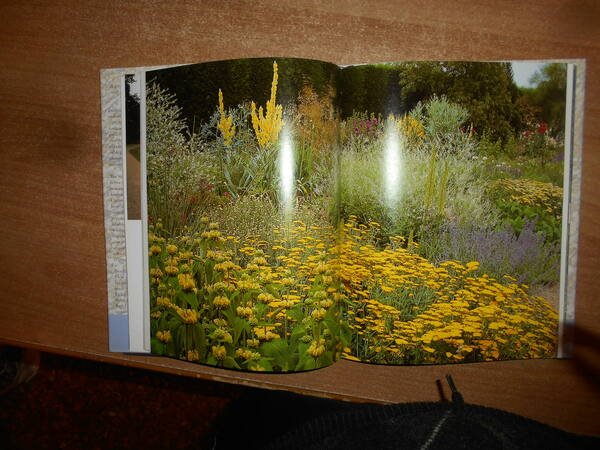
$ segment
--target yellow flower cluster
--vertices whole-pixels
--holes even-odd
[[[425,136],[425,130],[421,122],[417,119],[409,115],[405,115],[397,119],[396,120],[398,129],[407,139],[412,140],[422,140]]]
[[[273,64],[273,77],[270,98],[266,104],[266,115],[263,111],[263,107],[260,106],[257,114],[255,102],[251,102],[251,118],[254,131],[260,148],[266,148],[277,142],[279,134],[283,126],[282,111],[282,106],[276,104],[276,98],[278,79],[278,67],[276,61]]]
[[[313,340],[307,350],[307,353],[314,358],[317,358],[322,355],[325,351],[325,340],[323,339],[316,339],[318,340]]]
[[[502,179],[494,182],[494,188],[509,195],[510,199],[523,205],[542,208],[546,212],[551,214],[559,220],[562,213],[563,189],[551,183],[547,183],[528,179]]]
[[[434,363],[506,359],[551,357],[555,355],[557,330],[557,313],[545,299],[529,295],[526,286],[517,284],[515,280],[507,276],[501,282],[483,274],[478,274],[479,262],[473,261],[465,264],[457,261],[448,261],[436,265],[402,247],[392,245],[380,250],[368,241],[373,230],[352,221],[345,224],[345,235],[341,245],[341,275],[349,300],[346,315],[354,336],[351,348],[347,349],[345,356],[354,359],[384,363]]]
[[[156,332],[156,336],[158,340],[164,343],[167,343],[173,340],[172,339],[171,332],[168,330],[164,330],[166,331],[158,331]]]
[[[198,320],[198,313],[196,310],[190,309],[184,309],[177,306],[174,307],[177,313],[180,317],[183,322],[183,323],[192,324],[196,323]]]
[[[250,237],[244,241],[226,236],[210,237],[207,232],[217,232],[218,224],[203,220],[199,230],[174,237],[167,236],[160,228],[152,227],[149,234],[150,257],[152,311],[152,326],[157,340],[163,342],[165,331],[176,337],[170,347],[156,347],[161,354],[228,367],[239,367],[251,370],[292,370],[318,367],[334,360],[338,349],[339,326],[337,305],[342,296],[336,273],[335,259],[338,251],[333,227],[309,226],[299,221],[284,230],[274,229],[275,241],[270,243]],[[279,360],[270,354],[273,345],[285,342],[290,360]],[[172,266],[174,271],[165,269]]]
[[[233,123],[233,116],[226,114],[224,106],[223,95],[221,89],[219,89],[218,97],[219,99],[219,121],[217,127],[221,132],[224,142],[227,146],[231,145],[233,139],[235,135],[235,126]]]

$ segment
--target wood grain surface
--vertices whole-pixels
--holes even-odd
[[[362,1],[175,2],[171,1],[62,1],[1,2],[0,16],[0,341],[80,357],[209,379],[359,401],[401,402],[439,399],[435,380],[451,372],[467,401],[505,409],[572,431],[600,434],[600,303],[597,298],[600,291],[600,124],[600,5],[594,1],[489,1],[420,2]],[[193,365],[169,359],[108,353],[105,251],[102,190],[100,84],[100,68],[186,63],[257,56],[285,56],[320,59],[340,64],[428,59],[499,60],[510,59],[587,58],[587,77],[583,161],[583,180],[577,296],[576,354],[572,360],[519,361],[431,367],[384,367],[342,361],[329,368],[309,373],[278,375],[246,374]]]

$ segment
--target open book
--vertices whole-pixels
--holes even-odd
[[[564,356],[569,353],[565,330],[573,322],[579,193],[584,62],[579,61],[539,62],[421,62],[340,66],[320,61],[284,58],[236,60],[157,68],[102,70],[103,139],[110,351],[144,352],[232,369],[274,372],[302,371],[327,366],[340,358],[380,364],[434,364]]]

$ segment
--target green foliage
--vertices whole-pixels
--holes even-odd
[[[158,354],[229,368],[264,371],[285,371],[313,369],[333,363],[338,349],[338,336],[342,333],[336,301],[332,294],[341,289],[327,262],[320,257],[314,258],[318,249],[331,244],[333,227],[308,229],[305,224],[298,224],[291,234],[312,243],[303,247],[304,255],[299,254],[296,241],[279,240],[280,245],[272,247],[256,237],[241,240],[220,233],[218,224],[205,218],[196,232],[185,229],[181,235],[173,236],[164,230],[160,222],[149,229],[152,351]],[[273,274],[277,267],[285,268],[288,282]],[[280,265],[275,263],[277,255],[282,256]]]
[[[526,159],[521,162],[520,166],[522,175],[522,177],[552,184],[562,187],[564,179],[564,165],[562,161],[553,161],[542,164],[535,160]]]
[[[466,109],[456,103],[449,102],[445,96],[438,97],[434,95],[423,103],[419,102],[411,112],[412,116],[420,120],[424,125],[427,135],[432,139],[440,141],[448,140],[446,137],[460,133],[459,129],[467,120],[469,115]]]
[[[529,223],[533,223],[537,232],[544,236],[545,240],[551,242],[559,242],[561,237],[561,224],[563,193],[561,188],[552,184],[524,178],[522,179],[514,179],[498,180],[490,185],[490,195],[505,222],[511,225],[517,235],[521,233],[524,227]]]
[[[244,195],[234,201],[227,202],[220,207],[211,211],[211,218],[219,223],[222,229],[226,234],[235,236],[240,239],[244,239],[250,236],[256,236],[263,240],[269,241],[273,241],[273,225],[278,223],[280,219],[276,206],[268,196],[252,195]]]
[[[535,225],[535,230],[543,235],[548,242],[559,242],[561,237],[561,220],[543,209],[539,207],[526,205],[513,201],[507,200],[498,200],[495,204],[501,213],[503,220],[511,226],[517,235],[521,233],[525,225],[532,221]]]

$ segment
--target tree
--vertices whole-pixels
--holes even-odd
[[[550,128],[551,135],[560,136],[564,133],[564,127],[566,100],[566,64],[562,63],[550,63],[545,65],[532,76],[530,81],[535,87],[529,88],[521,89],[521,94],[525,102],[535,110],[535,117],[538,122],[546,122]]]

